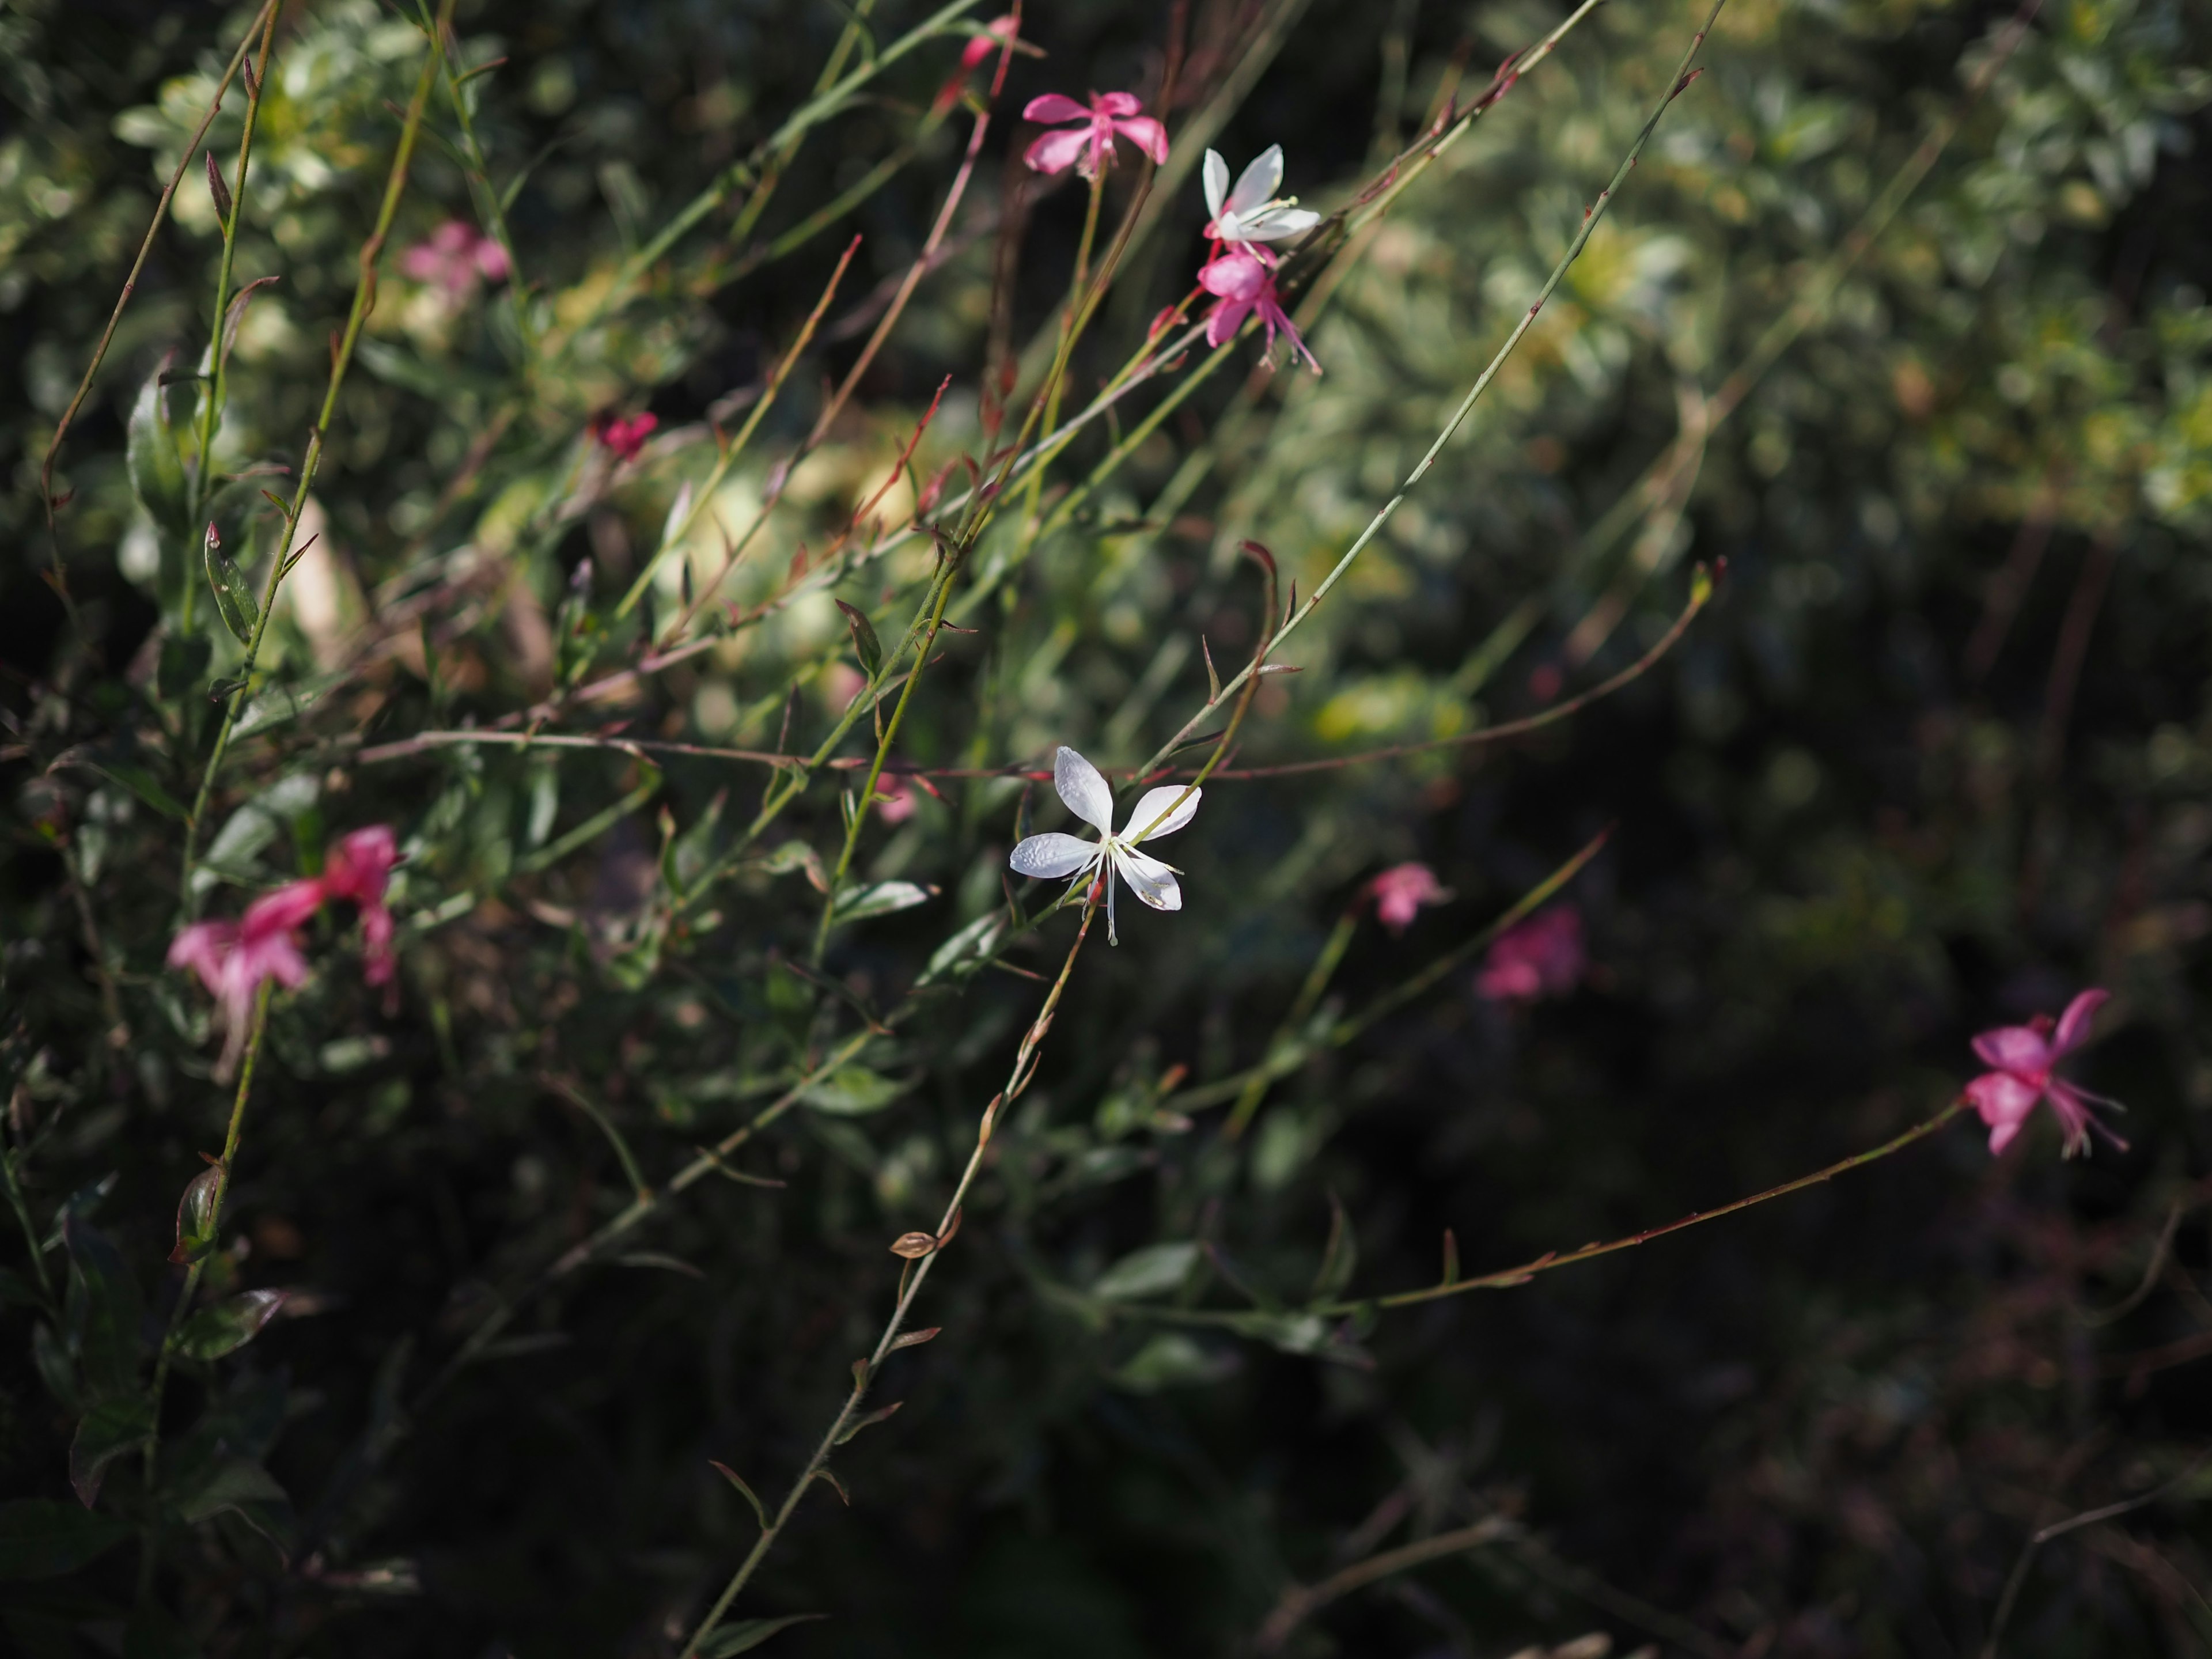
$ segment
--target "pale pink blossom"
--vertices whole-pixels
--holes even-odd
[[[264,981],[273,980],[287,988],[296,988],[307,978],[308,966],[300,950],[297,930],[319,910],[325,898],[319,881],[306,879],[292,881],[253,902],[239,921],[211,921],[190,924],[176,935],[167,956],[169,966],[195,970],[216,1000],[227,1040],[218,1073],[228,1077],[244,1046],[258,993]]]
[[[1030,168],[1045,173],[1059,173],[1073,165],[1080,177],[1093,179],[1115,162],[1115,142],[1117,137],[1132,143],[1158,164],[1165,164],[1170,150],[1164,126],[1157,119],[1141,115],[1141,101],[1128,93],[1091,94],[1089,109],[1061,94],[1047,94],[1032,100],[1023,112],[1024,120],[1048,124],[1080,123],[1036,138],[1024,154]]]
[[[2111,995],[2101,988],[2090,988],[2075,997],[2055,1024],[2048,1015],[2037,1015],[2028,1025],[1996,1028],[1979,1034],[1972,1042],[1977,1055],[1994,1069],[1973,1079],[1963,1091],[1990,1129],[1990,1151],[1995,1156],[2014,1140],[2038,1102],[2048,1102],[2064,1133],[2064,1157],[2087,1152],[2092,1128],[2124,1151],[2125,1144],[2092,1117],[2091,1106],[2117,1106],[2053,1075],[2057,1061],[2086,1042],[2094,1012]]]
[[[1428,866],[1410,861],[1383,871],[1370,880],[1366,890],[1374,900],[1378,920],[1394,933],[1403,933],[1423,906],[1439,902],[1449,896]]]
[[[397,840],[390,826],[379,825],[359,830],[343,838],[329,854],[320,883],[325,899],[343,899],[356,903],[361,914],[364,943],[364,978],[372,986],[389,982],[396,965],[392,948],[395,924],[385,900],[390,873],[398,860]]]
[[[1206,150],[1201,171],[1203,190],[1211,216],[1203,234],[1232,250],[1249,252],[1271,265],[1274,257],[1262,244],[1304,234],[1319,222],[1319,214],[1297,206],[1296,198],[1279,198],[1274,195],[1284,178],[1284,158],[1280,145],[1272,145],[1246,167],[1231,189],[1226,161],[1216,150]]]
[[[453,220],[441,224],[427,239],[406,249],[398,261],[404,274],[416,281],[443,289],[451,298],[464,298],[480,279],[495,283],[502,281],[510,274],[507,255],[498,242],[463,221]]]
[[[647,411],[631,417],[620,417],[605,414],[594,417],[589,428],[593,440],[626,462],[635,461],[649,436],[659,427],[658,416]]]
[[[1586,967],[1581,921],[1575,909],[1563,908],[1543,912],[1511,927],[1491,945],[1474,983],[1478,994],[1492,1000],[1528,1002],[1569,993],[1580,981]]]
[[[1322,368],[1282,307],[1270,266],[1255,253],[1240,247],[1210,262],[1198,274],[1199,285],[1217,296],[1217,303],[1209,314],[1206,337],[1209,346],[1218,347],[1233,337],[1249,315],[1257,314],[1266,330],[1266,347],[1262,358],[1270,358],[1277,331],[1285,334],[1295,356],[1302,356],[1317,374]]]

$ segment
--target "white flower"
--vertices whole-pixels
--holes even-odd
[[[1073,876],[1087,880],[1104,864],[1110,943],[1116,943],[1115,901],[1116,878],[1128,882],[1139,898],[1155,909],[1176,912],[1182,906],[1174,868],[1137,850],[1137,843],[1179,830],[1194,817],[1203,791],[1185,786],[1164,786],[1149,790],[1138,800],[1122,832],[1113,833],[1111,789],[1097,769],[1074,750],[1062,745],[1054,755],[1054,786],[1063,802],[1077,817],[1099,830],[1102,838],[1097,843],[1058,832],[1034,835],[1020,842],[1010,856],[1011,868],[1023,875],[1045,879]]]
[[[1296,198],[1275,199],[1273,194],[1285,176],[1282,147],[1273,144],[1249,165],[1231,191],[1227,163],[1216,151],[1207,149],[1201,171],[1206,204],[1213,217],[1206,234],[1231,245],[1280,240],[1304,234],[1320,222],[1318,213],[1295,206]]]

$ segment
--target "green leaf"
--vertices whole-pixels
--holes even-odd
[[[188,810],[171,795],[152,773],[142,767],[118,761],[94,757],[88,761],[93,768],[122,786],[150,808],[180,822],[189,817]]]
[[[154,1424],[151,1403],[145,1396],[135,1394],[109,1399],[94,1404],[81,1419],[70,1450],[70,1474],[72,1486],[86,1510],[95,1503],[106,1469],[115,1460],[142,1447]]]
[[[1192,1337],[1177,1331],[1154,1334],[1134,1356],[1110,1375],[1115,1385],[1134,1393],[1149,1393],[1172,1387],[1213,1382],[1236,1371],[1240,1362],[1233,1351],[1207,1348]]]
[[[848,1065],[828,1078],[805,1086],[799,1092],[799,1101],[817,1110],[835,1115],[854,1116],[872,1114],[889,1105],[911,1085],[885,1077],[865,1067]]]
[[[179,1352],[193,1359],[213,1360],[250,1343],[281,1309],[289,1293],[282,1290],[261,1289],[240,1293],[194,1314],[179,1328],[173,1344]]]
[[[721,1626],[696,1645],[696,1652],[699,1659],[727,1659],[729,1656],[748,1651],[787,1627],[799,1623],[824,1619],[828,1615],[806,1613],[772,1619],[744,1620]]]
[[[710,1460],[710,1465],[725,1477],[745,1499],[755,1513],[762,1531],[766,1533],[770,1524],[765,1505],[750,1486],[728,1466],[718,1461]]]
[[[209,523],[203,541],[205,569],[217,609],[227,627],[242,645],[250,642],[258,614],[258,605],[246,578],[232,559],[222,550],[221,538],[215,523]]]
[[[203,1260],[214,1249],[218,1224],[216,1206],[224,1174],[221,1165],[207,1167],[188,1184],[181,1196],[177,1212],[175,1244],[167,1260],[175,1264],[186,1265]]]
[[[135,1534],[135,1529],[127,1521],[64,1503],[47,1499],[21,1499],[0,1504],[0,1580],[25,1580],[57,1577],[74,1571]]]
[[[86,1389],[94,1399],[135,1392],[137,1385],[141,1303],[139,1289],[115,1245],[103,1234],[72,1216],[64,1218],[64,1233],[71,1263],[68,1295],[68,1318]]]
[[[1133,1300],[1164,1293],[1181,1286],[1195,1264],[1200,1249],[1196,1243],[1188,1241],[1151,1245],[1129,1254],[1110,1266],[1091,1287],[1093,1296],[1107,1300]]]
[[[234,1514],[281,1549],[288,1546],[293,1529],[292,1510],[288,1493],[258,1462],[234,1456],[216,1463],[205,1480],[179,1498],[179,1513],[185,1523],[194,1526],[226,1512]]]
[[[896,880],[881,882],[848,890],[841,895],[833,912],[838,922],[848,922],[899,911],[925,903],[933,895],[933,890],[911,882]]]
[[[856,654],[866,673],[872,679],[880,670],[883,654],[879,641],[866,617],[858,608],[840,599],[835,602],[845,616],[852,635]]]
[[[143,386],[127,424],[126,465],[135,495],[159,531],[173,540],[190,533],[185,517],[187,508],[187,479],[180,447],[169,416],[166,391],[160,380],[170,361],[167,360]]]

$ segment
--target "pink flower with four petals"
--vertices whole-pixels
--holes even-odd
[[[1083,125],[1042,135],[1030,143],[1024,155],[1028,167],[1040,173],[1056,173],[1073,166],[1081,178],[1094,179],[1115,163],[1115,141],[1117,137],[1135,145],[1157,164],[1165,164],[1170,153],[1166,134],[1160,121],[1140,114],[1143,105],[1133,94],[1091,94],[1089,109],[1061,94],[1047,94],[1032,100],[1022,113],[1027,121],[1052,124],[1078,122]]]
[[[1267,343],[1262,360],[1270,359],[1277,331],[1286,334],[1294,355],[1303,357],[1317,374],[1322,368],[1280,304],[1272,270],[1257,254],[1240,248],[1212,261],[1199,272],[1198,283],[1218,300],[1209,316],[1206,337],[1210,347],[1218,347],[1233,337],[1248,317],[1256,313],[1265,328]]]
[[[408,248],[400,257],[401,270],[412,280],[444,289],[450,298],[464,298],[480,279],[495,283],[505,280],[509,274],[508,258],[499,243],[464,222],[453,219],[441,225],[425,240]]]
[[[635,462],[649,436],[659,426],[658,417],[648,411],[631,417],[621,417],[603,414],[593,417],[589,430],[594,441],[617,455],[623,462]]]
[[[2110,997],[2108,991],[2091,988],[2075,997],[2055,1024],[2047,1015],[2039,1015],[2027,1025],[1996,1028],[1980,1034],[1972,1040],[1976,1054],[1993,1069],[1973,1079],[1963,1091],[1990,1129],[1990,1151],[1998,1155],[2015,1137],[2037,1103],[2046,1100],[2063,1127],[2066,1158],[2087,1151],[2093,1127],[2124,1151],[2126,1144],[2094,1119],[2091,1106],[2118,1106],[2054,1076],[2056,1063],[2086,1042],[2094,1014]]]

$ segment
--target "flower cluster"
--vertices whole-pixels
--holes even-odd
[[[495,283],[503,281],[511,274],[507,257],[500,244],[463,221],[454,220],[443,223],[425,240],[406,249],[398,260],[402,271],[410,279],[442,290],[450,301],[465,300],[480,279]]]
[[[1216,348],[1234,336],[1249,317],[1257,315],[1266,333],[1263,357],[1270,360],[1278,331],[1286,336],[1293,357],[1301,357],[1318,374],[1320,366],[1282,306],[1275,283],[1276,255],[1265,245],[1304,234],[1319,222],[1320,215],[1274,195],[1285,174],[1281,146],[1273,144],[1249,165],[1231,189],[1227,163],[1217,152],[1206,151],[1201,178],[1211,217],[1205,232],[1213,246],[1213,255],[1198,274],[1198,285],[1217,298],[1207,321],[1206,342]]]
[[[398,860],[397,839],[388,825],[356,830],[331,850],[322,875],[294,880],[255,901],[239,921],[208,921],[189,924],[177,933],[167,955],[169,966],[195,970],[216,1000],[228,1036],[221,1070],[228,1075],[245,1042],[256,997],[265,981],[295,989],[308,975],[297,932],[331,900],[348,901],[358,907],[363,923],[365,980],[373,986],[387,984],[392,978],[394,923],[385,902],[389,876]]]
[[[1073,749],[1063,746],[1056,750],[1054,776],[1056,791],[1071,812],[1101,832],[1096,843],[1059,832],[1030,836],[1015,846],[1008,861],[1016,872],[1045,880],[1066,877],[1105,880],[1110,944],[1117,944],[1115,897],[1117,879],[1127,882],[1142,902],[1158,911],[1179,911],[1182,896],[1173,867],[1136,850],[1138,843],[1172,833],[1188,824],[1199,806],[1202,791],[1193,787],[1168,785],[1149,790],[1139,799],[1120,834],[1112,831],[1112,791],[1098,770]]]

